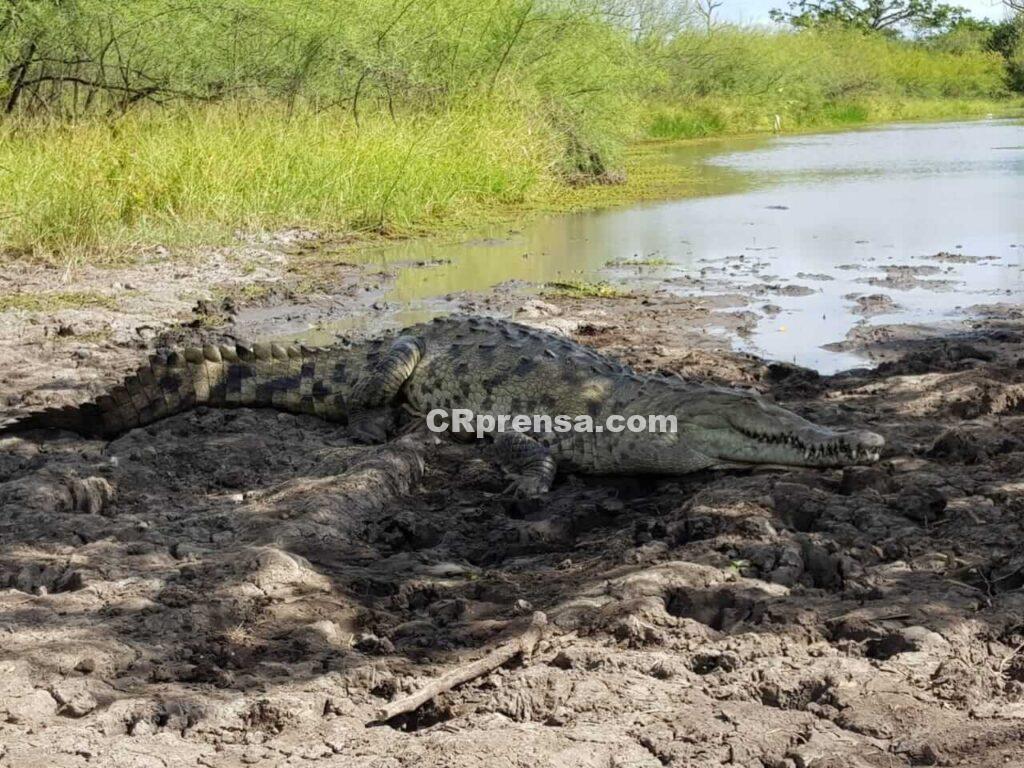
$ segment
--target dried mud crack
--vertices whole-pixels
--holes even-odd
[[[888,447],[878,465],[845,469],[710,473],[673,479],[564,477],[541,501],[504,497],[505,480],[480,446],[406,439],[381,447],[356,446],[342,430],[314,419],[259,411],[195,411],[105,443],[66,436],[43,443],[10,439],[0,445],[0,766],[446,765],[872,767],[934,765],[987,767],[1024,764],[1024,412],[1017,320],[993,319],[964,336],[942,335],[892,345],[882,368],[828,377],[691,343],[671,307],[655,310],[634,299],[550,303],[530,321],[564,330],[639,367],[753,386],[823,424],[866,426],[885,435]],[[508,645],[540,610],[548,619],[531,654],[511,653]],[[431,695],[384,726],[366,728],[389,706],[427,688]]]

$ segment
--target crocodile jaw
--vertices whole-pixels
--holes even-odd
[[[685,410],[680,412],[681,443],[706,457],[710,466],[763,464],[811,467],[836,467],[877,462],[886,441],[879,434],[864,430],[839,431],[814,424],[798,415],[752,394],[733,391],[713,390],[690,397]]]
[[[812,431],[751,432],[735,430],[732,434],[715,441],[716,445],[709,452],[718,464],[767,464],[789,466],[819,467],[823,468],[875,463],[879,458],[885,441],[880,435],[867,431],[835,431],[816,426]]]

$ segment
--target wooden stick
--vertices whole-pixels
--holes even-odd
[[[542,637],[547,623],[546,614],[538,611],[533,614],[529,625],[520,636],[500,646],[482,658],[447,673],[410,695],[390,703],[378,710],[377,717],[369,725],[385,722],[399,715],[414,711],[430,700],[460,685],[491,672],[517,656],[528,657],[535,649]]]

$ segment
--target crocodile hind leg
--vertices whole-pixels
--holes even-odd
[[[523,432],[500,432],[495,438],[494,443],[499,462],[502,466],[519,475],[506,491],[522,497],[533,497],[542,495],[550,489],[556,474],[557,464],[549,449],[533,437]]]
[[[390,407],[381,407],[368,409],[361,408],[350,411],[348,418],[347,435],[359,443],[366,444],[379,444],[387,442],[397,428],[399,411]]]
[[[349,432],[359,442],[377,443],[386,441],[390,430],[395,426],[397,414],[390,405],[419,363],[424,351],[424,343],[419,337],[401,336],[394,341],[386,352],[369,371],[355,383],[350,397]]]

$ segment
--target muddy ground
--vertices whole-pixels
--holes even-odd
[[[728,351],[727,333],[743,330],[745,312],[714,312],[733,300],[638,291],[628,297],[526,299],[512,289],[484,296],[451,297],[451,307],[506,315],[563,332],[645,369],[754,387],[823,424],[867,426],[885,435],[889,444],[879,465],[842,471],[770,470],[705,474],[676,478],[561,476],[551,494],[536,502],[511,499],[485,447],[457,444],[356,447],[342,429],[310,418],[252,410],[190,412],[107,443],[68,436],[0,440],[0,766],[218,766],[267,765],[410,766],[742,766],[746,768],[891,768],[895,766],[1024,766],[1024,323],[1015,307],[987,307],[969,327],[860,329],[845,342],[883,361],[879,368],[829,376]],[[83,399],[111,384],[151,348],[176,341],[248,335],[260,325],[195,287],[168,295],[166,307],[139,299],[115,308],[0,314],[0,400],[9,412]],[[379,709],[522,635],[535,610],[547,614],[546,634],[535,650],[383,724]],[[346,291],[305,304],[314,311],[363,310],[374,297],[351,278]],[[228,260],[220,280],[246,282]]]

